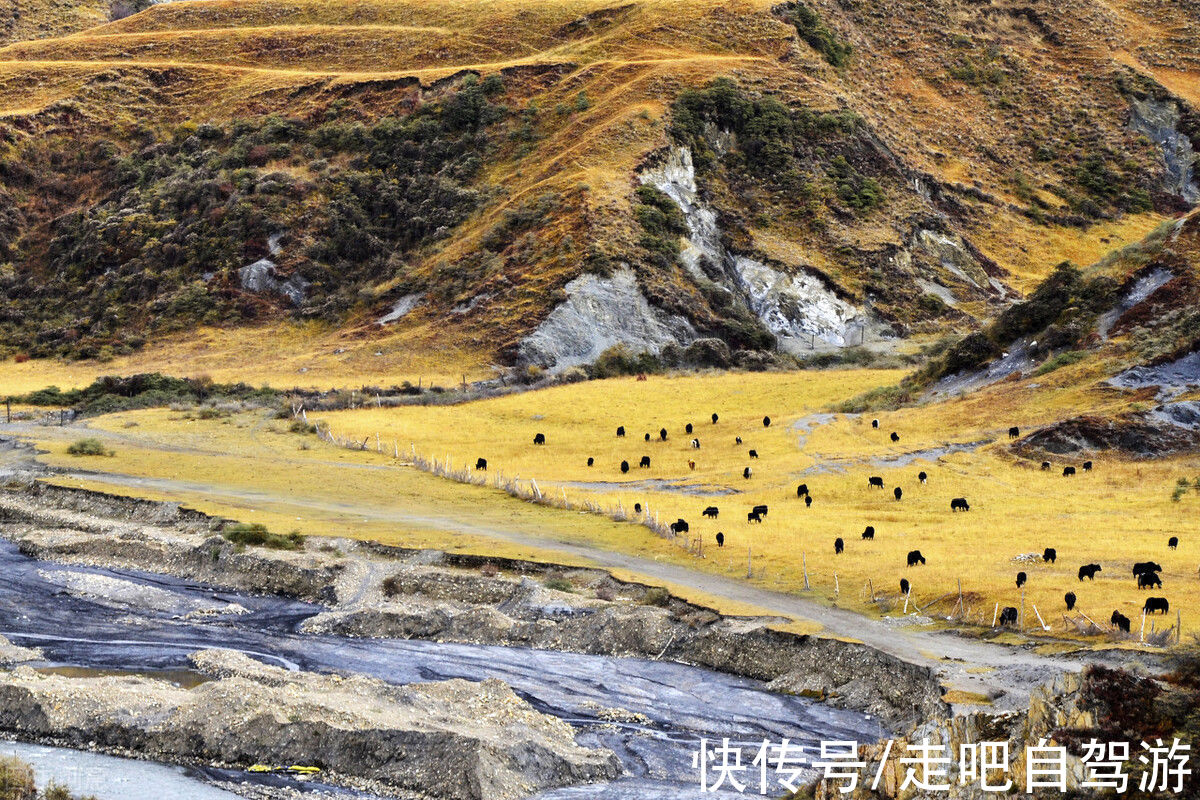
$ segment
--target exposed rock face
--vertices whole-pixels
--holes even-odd
[[[542,365],[557,370],[592,362],[606,349],[617,344],[625,344],[635,351],[659,352],[666,344],[686,345],[696,338],[696,332],[687,320],[652,307],[642,294],[631,269],[622,269],[606,279],[588,272],[566,284],[567,300],[554,309],[544,322],[519,345],[519,358],[522,362]]]
[[[1082,416],[1063,421],[1039,430],[1022,440],[1016,449],[1035,458],[1045,453],[1060,455],[1084,455],[1106,451],[1118,451],[1137,458],[1154,459],[1200,449],[1200,428],[1195,425],[1196,408],[1177,404],[1167,404],[1150,413],[1131,414],[1118,417]]]
[[[560,720],[537,712],[500,681],[467,682],[462,680],[395,686],[360,676],[318,675],[270,667],[231,651],[209,650],[192,655],[196,668],[215,679],[189,690],[159,680],[135,678],[64,678],[21,668],[0,680],[0,729],[25,737],[44,738],[76,746],[94,743],[102,749],[131,749],[158,760],[215,762],[244,766],[255,763],[316,765],[339,776],[372,780],[386,789],[412,791],[433,798],[508,800],[553,787],[610,779],[621,773],[619,762],[611,751],[576,746],[572,727]]]
[[[259,293],[274,293],[286,296],[293,305],[298,307],[303,303],[309,285],[308,281],[298,274],[282,277],[278,274],[276,263],[269,258],[263,258],[239,269],[240,284],[244,290]],[[279,243],[281,236],[276,234],[268,238],[268,247],[271,256],[277,255],[280,251]]]
[[[1136,130],[1144,134],[1161,149],[1165,170],[1163,185],[1165,191],[1183,198],[1188,203],[1200,203],[1200,183],[1197,179],[1196,165],[1200,158],[1194,149],[1193,142],[1179,130],[1181,115],[1178,105],[1173,101],[1148,98],[1131,100],[1131,111],[1130,124]]]
[[[425,293],[412,293],[403,296],[395,302],[389,312],[376,320],[376,324],[383,325],[389,324],[399,320],[406,316],[418,306],[421,304],[425,297]]]
[[[722,242],[716,214],[699,196],[690,148],[673,146],[660,163],[642,172],[638,177],[640,182],[655,187],[673,200],[683,213],[689,232],[681,251],[681,261],[696,280],[714,282],[722,286],[754,313],[767,329],[778,336],[790,338],[814,337],[829,344],[841,346],[849,342],[852,329],[856,331],[868,323],[861,311],[837,296],[817,277],[804,271],[788,274],[749,257],[730,253]]]

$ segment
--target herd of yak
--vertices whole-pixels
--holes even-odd
[[[1135,563],[1131,571],[1139,589],[1162,588],[1161,566],[1151,561]],[[1150,597],[1144,603],[1143,613],[1169,613],[1169,604],[1166,598]],[[1018,609],[1008,605],[998,616],[999,625],[1017,625]],[[1098,564],[1086,564],[1078,569],[1078,581],[1093,580],[1102,567]],[[747,523],[760,523],[769,513],[768,505],[756,505],[747,514]],[[1114,609],[1110,621],[1118,630],[1130,633],[1130,619]],[[907,553],[906,566],[913,567],[926,564],[926,559],[918,549]],[[798,499],[803,499],[808,508],[814,501],[807,484],[799,484],[796,493]],[[950,500],[951,512],[970,511],[970,506],[965,497]],[[668,526],[673,534],[689,533],[689,523],[681,518]],[[1077,599],[1075,593],[1068,591],[1064,597],[1066,610],[1073,611]],[[1057,555],[1055,548],[1046,548],[1042,556],[1043,562],[1056,563]],[[868,480],[868,488],[885,489],[882,477],[872,475]],[[720,512],[718,506],[707,506],[701,516],[716,520]],[[874,540],[875,527],[868,525],[860,536],[864,540]],[[844,540],[839,537],[834,540],[834,554],[841,554],[845,548]],[[909,580],[902,578],[900,582],[901,595],[908,595],[911,590]],[[1016,577],[1016,587],[1021,588],[1027,581],[1027,574],[1021,570]],[[1064,477],[1076,476],[1075,466],[1064,466],[1062,473]],[[543,433],[537,433],[532,441],[536,445],[544,445],[547,439]],[[639,468],[650,468],[651,458],[645,454],[638,463]],[[1020,438],[1020,429],[1014,426],[1007,431],[1010,439]],[[725,533],[717,532],[715,538],[718,548],[726,543]],[[897,502],[903,498],[903,489],[897,485],[892,492]],[[478,458],[475,469],[487,470],[487,459]],[[1081,466],[1085,473],[1093,470],[1093,461],[1084,461]],[[747,465],[743,470],[743,477],[748,480],[753,476],[753,469]],[[920,484],[926,484],[929,475],[922,470],[917,476]],[[667,428],[658,431],[659,440],[665,442],[669,436]],[[1178,538],[1173,536],[1168,539],[1168,548],[1175,549],[1178,545]],[[623,474],[630,471],[630,462],[622,461],[619,468]],[[627,435],[623,425],[616,429],[616,437],[623,438]],[[686,435],[694,435],[694,425],[688,422],[685,427]],[[691,438],[691,448],[700,449],[700,438]],[[892,443],[900,442],[900,435],[894,431],[889,436]],[[772,419],[768,416],[762,419],[763,427],[770,427]],[[747,453],[750,460],[758,457],[757,450],[751,449]],[[719,422],[719,414],[713,413],[710,418],[713,426]],[[1051,467],[1050,462],[1042,462],[1041,469],[1047,472]],[[589,457],[586,465],[593,468],[596,459]],[[644,441],[651,442],[651,433],[644,433]],[[735,445],[743,445],[742,437],[735,438]],[[879,429],[878,419],[872,421],[872,428]],[[641,503],[635,505],[635,512],[641,513]],[[696,462],[688,460],[689,467],[694,470]]]

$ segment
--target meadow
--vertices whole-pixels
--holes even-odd
[[[1172,613],[1146,622],[1161,630],[1181,617],[1184,637],[1200,628],[1200,595],[1194,529],[1200,494],[1191,489],[1172,501],[1176,480],[1200,475],[1200,461],[1191,457],[1148,462],[1098,455],[1095,471],[1064,479],[1060,468],[1076,461],[1056,459],[1050,472],[1008,450],[1008,426],[1021,425],[1024,433],[1073,413],[1128,405],[1129,397],[1087,384],[1083,366],[1047,376],[1038,386],[1002,384],[955,400],[878,415],[878,430],[867,416],[826,413],[836,401],[899,378],[899,373],[872,370],[717,375],[596,381],[451,407],[366,408],[318,415],[336,435],[383,445],[387,455],[438,461],[458,470],[486,457],[489,480],[536,481],[539,490],[579,506],[588,501],[613,513],[667,523],[681,517],[689,522],[689,535],[660,543],[696,569],[734,577],[746,577],[770,588],[810,595],[867,613],[896,613],[903,608],[899,579],[912,582],[909,610],[946,615],[956,611],[961,583],[966,620],[990,627],[996,605],[1024,608],[1023,629],[1039,632],[1038,613],[1055,636],[1077,632],[1063,620],[1065,591],[1074,591],[1083,614],[1105,626],[1114,609],[1134,619],[1134,639],[1146,594],[1169,598]],[[1130,565],[1145,559],[1162,564],[1162,590],[1137,590]],[[1093,561],[1104,566],[1094,581],[1078,581],[1077,568]],[[771,509],[761,525],[747,522],[746,513],[760,503]],[[906,553],[920,549],[928,563],[908,569]],[[795,494],[799,483],[807,483],[814,501],[809,508]],[[970,513],[951,513],[951,498],[967,497]],[[627,526],[650,543],[659,538],[650,529],[634,523]],[[1057,563],[1045,564],[1039,557],[1046,546],[1057,549]],[[885,490],[867,488],[869,475],[883,478]],[[700,515],[711,504],[721,509],[715,521]],[[868,524],[878,531],[873,542],[859,538]],[[1019,570],[1029,575],[1023,590],[1014,583]],[[844,539],[845,553],[834,554],[834,539]],[[1166,546],[1171,535],[1182,541],[1175,551]],[[544,447],[532,444],[536,433],[546,436]],[[715,546],[717,531],[724,533],[725,547]],[[649,468],[637,467],[644,454],[652,460]],[[647,517],[632,514],[639,502]]]

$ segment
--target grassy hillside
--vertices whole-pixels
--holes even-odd
[[[1070,0],[1038,12],[1017,4],[965,5],[949,1],[771,3],[754,0],[403,2],[192,0],[165,4],[69,35],[13,34],[0,52],[0,331],[6,352],[105,359],[135,353],[148,342],[185,341],[196,326],[275,326],[288,319],[338,331],[352,343],[332,348],[410,360],[450,343],[473,366],[513,361],[517,345],[563,297],[562,286],[585,271],[606,274],[629,264],[651,305],[684,315],[698,331],[746,348],[770,347],[770,334],[680,265],[675,228],[654,228],[634,176],[671,146],[693,150],[702,197],[716,210],[725,247],[789,273],[808,272],[900,334],[972,330],[1068,259],[1083,265],[1143,236],[1187,204],[1166,187],[1160,146],[1129,126],[1133,99],[1174,104],[1180,131],[1197,141],[1200,44],[1188,28],[1195,7],[1165,0]],[[373,322],[405,295],[423,298],[413,312],[386,328]],[[269,285],[248,288],[240,270],[263,257],[272,261]],[[314,354],[302,344],[289,354],[301,361]]]

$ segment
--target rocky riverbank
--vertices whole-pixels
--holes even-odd
[[[133,568],[237,590],[284,595],[321,604],[326,610],[305,622],[306,632],[503,645],[670,660],[770,682],[777,690],[814,696],[832,705],[872,713],[894,729],[905,730],[947,710],[934,672],[858,644],[773,630],[771,618],[726,617],[668,594],[660,588],[620,581],[604,571],[431,551],[398,549],[343,540],[312,541],[297,551],[235,546],[220,535],[228,521],[172,505],[36,484],[0,495],[0,534],[17,543],[22,553],[39,559],[96,566]],[[89,591],[85,584],[66,590]]]
[[[315,765],[323,769],[323,779],[388,795],[445,798],[455,800],[511,800],[553,787],[611,779],[621,774],[620,763],[611,751],[575,745],[573,729],[561,720],[536,711],[501,681],[472,682],[457,680],[395,686],[361,676],[321,675],[268,666],[232,651],[210,650],[192,654],[194,668],[211,679],[189,690],[159,679],[135,677],[62,677],[22,667],[0,677],[0,731],[23,738],[162,761],[246,768],[254,763]]]

